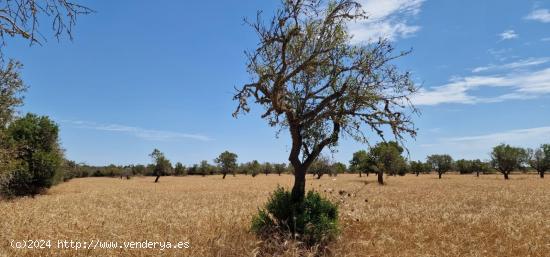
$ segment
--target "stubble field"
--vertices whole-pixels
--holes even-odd
[[[250,256],[272,254],[249,231],[251,217],[278,185],[291,186],[292,176],[260,175],[254,178],[247,176],[228,177],[223,181],[220,176],[194,177],[162,177],[156,185],[150,177],[123,180],[111,178],[92,178],[76,179],[52,188],[46,195],[9,201],[0,201],[0,256]],[[513,175],[509,182],[497,175],[485,175],[479,178],[468,175],[446,175],[440,180],[434,175],[387,177],[387,185],[378,187],[373,176],[360,178],[356,175],[341,175],[335,178],[324,177],[319,180],[308,177],[307,187],[320,192],[339,204],[342,232],[337,242],[331,245],[328,255],[341,256],[550,256],[550,179],[541,179],[534,175]],[[59,249],[58,240],[85,242],[95,240],[120,243],[117,249]],[[130,249],[120,246],[124,242],[189,242],[190,247],[186,249]],[[15,249],[12,245],[23,240],[51,240],[51,249]],[[278,256],[292,256],[314,254],[298,250],[290,243],[278,247]]]

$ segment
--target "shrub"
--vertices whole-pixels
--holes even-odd
[[[29,195],[33,196],[42,192],[63,179],[63,174],[61,169],[62,155],[58,142],[58,126],[46,117],[42,117],[32,114],[28,114],[24,117],[18,119],[8,126],[7,136],[10,143],[15,151],[14,161],[9,168],[2,172],[1,183],[0,181],[1,192],[4,196],[9,197]]]
[[[279,186],[274,192],[267,203],[264,209],[260,209],[258,213],[252,220],[252,231],[265,240],[270,237],[293,237],[309,246],[319,245],[323,246],[334,239],[339,232],[338,225],[338,209],[336,205],[325,199],[319,194],[313,191],[309,191],[302,203],[292,203],[291,192]]]

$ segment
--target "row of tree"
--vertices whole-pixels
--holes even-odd
[[[440,178],[449,171],[455,171],[461,174],[489,174],[501,172],[507,180],[511,172],[515,170],[526,171],[534,168],[544,179],[544,174],[550,167],[550,145],[543,145],[536,149],[525,149],[502,144],[493,148],[490,161],[460,159],[455,161],[449,154],[436,154],[428,156],[425,162],[419,161],[409,161],[403,156],[404,150],[398,143],[392,141],[379,143],[367,151],[361,150],[354,153],[348,167],[340,162],[333,162],[328,156],[320,155],[308,169],[308,173],[319,179],[324,175],[335,176],[344,173],[366,174],[367,176],[371,173],[378,175],[379,184],[384,184],[383,174],[392,176],[409,174],[422,174],[436,172]],[[65,180],[76,177],[101,176],[119,177],[142,176],[156,176],[155,182],[159,182],[159,177],[171,175],[177,176],[198,175],[204,176],[221,174],[224,180],[229,173],[234,176],[237,174],[250,175],[254,177],[260,174],[294,174],[292,167],[284,163],[261,163],[256,160],[238,164],[238,155],[229,151],[225,151],[215,158],[213,164],[205,160],[187,167],[178,161],[174,166],[160,150],[156,149],[150,154],[153,163],[146,165],[136,165],[120,166],[112,165],[101,167],[79,164],[69,161],[65,166]]]
[[[490,161],[482,161],[478,159],[472,160],[461,159],[456,161],[448,154],[437,154],[431,155],[426,158],[426,162],[416,161],[407,161],[403,154],[404,149],[395,142],[382,142],[372,147],[368,151],[362,150],[354,153],[350,165],[350,170],[358,172],[360,177],[363,172],[367,174],[372,173],[378,174],[378,183],[383,184],[383,174],[396,175],[396,174],[403,175],[407,173],[413,173],[418,176],[421,173],[437,172],[440,180],[443,174],[452,170],[459,172],[461,174],[469,174],[476,173],[477,177],[481,173],[492,173],[497,171],[503,174],[505,179],[509,179],[510,173],[515,170],[526,171],[530,168],[534,169],[543,179],[546,171],[550,170],[550,144],[544,144],[535,149],[527,149],[511,146],[507,144],[501,144],[493,148]]]

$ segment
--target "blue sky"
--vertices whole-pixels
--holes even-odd
[[[61,127],[61,141],[69,159],[92,164],[125,164],[150,162],[148,154],[157,147],[173,161],[190,164],[213,159],[224,150],[236,152],[242,162],[257,159],[261,161],[286,162],[290,143],[286,132],[276,138],[274,129],[258,116],[261,108],[235,120],[231,115],[236,105],[232,100],[234,87],[250,81],[250,77],[246,72],[244,51],[255,48],[257,38],[251,29],[243,24],[243,17],[253,18],[259,9],[270,15],[279,1],[165,1],[161,3],[148,1],[89,1],[80,1],[98,12],[93,15],[79,18],[73,42],[50,40],[43,46],[29,46],[26,41],[9,41],[4,53],[24,63],[23,76],[30,88],[22,112],[32,112],[52,117]],[[370,20],[349,25],[356,44],[382,36],[390,38],[399,50],[413,49],[413,53],[397,61],[399,68],[411,71],[422,90],[413,100],[422,113],[414,119],[419,132],[417,139],[409,139],[406,144],[412,159],[425,159],[426,155],[434,153],[449,153],[455,158],[488,158],[491,147],[501,142],[527,147],[550,141],[550,3],[542,1],[509,1],[361,0]],[[347,163],[353,152],[368,147],[349,140],[343,140],[334,156],[335,160]]]

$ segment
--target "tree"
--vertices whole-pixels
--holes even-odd
[[[64,34],[72,40],[72,29],[76,23],[76,20],[79,15],[85,15],[94,12],[89,8],[67,0],[13,0],[9,1],[4,1],[0,10],[0,56],[3,52],[2,48],[6,42],[6,36],[13,38],[22,38],[30,41],[31,44],[42,44],[46,39],[43,32],[39,32],[41,21],[49,20],[54,36],[59,40]]]
[[[427,171],[426,167],[428,166],[426,164],[421,162],[422,161],[411,161],[410,164],[410,168],[411,172],[412,172],[417,175],[418,177],[420,173],[423,173]]]
[[[355,0],[341,0],[329,3],[323,0],[284,0],[281,7],[266,25],[262,21],[259,14],[255,23],[248,22],[258,35],[260,43],[257,49],[248,53],[248,70],[254,80],[237,91],[233,99],[240,101],[234,115],[249,111],[248,99],[252,98],[254,102],[264,107],[265,112],[262,116],[272,126],[281,129],[288,129],[293,143],[288,158],[294,169],[294,185],[292,189],[292,202],[297,203],[303,200],[305,193],[305,178],[308,168],[325,148],[334,149],[341,135],[345,135],[364,143],[369,141],[362,128],[367,127],[376,132],[379,137],[384,137],[383,128],[389,127],[396,138],[401,140],[407,134],[415,137],[416,131],[412,126],[409,111],[416,112],[408,98],[417,90],[408,72],[401,73],[391,62],[409,52],[394,54],[394,49],[386,39],[368,44],[350,44],[351,37],[346,30],[348,23],[367,18],[359,5]]]
[[[471,166],[472,172],[476,172],[476,176],[479,177],[479,174],[480,172],[485,173],[488,171],[489,167],[489,166],[486,162],[482,162],[482,161],[478,159],[471,161]]]
[[[376,171],[373,167],[374,163],[369,154],[364,150],[359,150],[353,154],[352,160],[350,160],[350,170],[359,173],[359,177],[363,176],[362,175],[362,171],[366,173],[368,178],[369,172],[376,172]]]
[[[504,175],[505,180],[509,180],[509,174],[514,170],[521,168],[523,163],[526,159],[527,153],[525,149],[517,147],[513,147],[507,144],[501,144],[494,147],[491,154],[492,162],[493,167],[499,171]]]
[[[286,168],[286,164],[282,163],[280,164],[275,164],[273,165],[274,167],[275,172],[280,176],[281,176],[281,174],[285,172]]]
[[[170,161],[168,160],[160,150],[156,149],[154,149],[154,150],[150,155],[150,156],[153,160],[153,175],[157,177],[156,178],[154,182],[157,183],[159,180],[160,176],[163,176],[169,174],[172,168]]]
[[[330,173],[331,166],[329,157],[328,156],[320,155],[314,162],[310,167],[310,172],[319,179],[326,173]]]
[[[337,176],[337,175],[342,173],[342,174],[346,172],[347,168],[345,164],[340,162],[336,162],[331,165],[331,166],[329,175],[332,176]]]
[[[256,160],[252,160],[254,161],[248,163],[247,168],[247,170],[250,170],[252,177],[254,177],[258,175],[260,173],[261,167],[260,163]]]
[[[271,173],[273,172],[273,167],[271,163],[267,162],[265,163],[264,164],[262,168],[266,176]]]
[[[13,120],[15,113],[15,108],[21,106],[23,103],[23,98],[22,93],[26,91],[28,87],[23,83],[20,73],[20,69],[22,68],[22,64],[16,61],[10,60],[8,64],[0,70],[0,130],[5,129],[8,124]]]
[[[39,116],[32,114],[28,114],[24,117],[16,120],[8,126],[6,133],[6,137],[12,149],[14,149],[14,163],[2,173],[1,183],[0,187],[4,195],[11,196],[35,195],[54,185],[56,177],[64,177],[59,174],[63,159],[63,155],[58,142],[58,126],[46,116]]]
[[[452,169],[453,161],[451,156],[446,154],[442,154],[444,155],[431,155],[427,157],[427,162],[431,167],[434,171],[435,170],[438,174],[440,180],[443,174],[451,170]]]
[[[178,176],[186,175],[186,169],[184,165],[180,162],[177,162],[174,169],[174,173],[177,177]]]
[[[212,172],[212,168],[210,164],[209,164],[207,160],[203,160],[200,163],[199,167],[198,165],[198,171],[203,177],[211,173]]]
[[[457,170],[461,174],[469,174],[473,173],[473,162],[469,160],[462,159],[455,161],[455,166]]]
[[[529,165],[539,173],[540,177],[540,178],[544,178],[545,172],[550,169],[550,144],[544,144],[539,147],[540,148],[534,149],[536,150],[530,149],[528,150],[529,156]]]
[[[391,141],[389,142],[381,142],[372,147],[369,154],[374,162],[378,170],[378,183],[382,185],[384,184],[383,179],[383,175],[384,171],[392,175],[396,175],[406,164],[405,158],[401,155],[404,150],[397,142]]]
[[[20,68],[23,66],[19,63],[11,60],[6,66],[0,69],[0,172],[9,170],[12,162],[14,157],[14,149],[11,149],[8,138],[5,131],[10,122],[12,122],[16,113],[16,108],[23,104],[23,92],[26,91],[27,87],[23,82],[20,76]]]
[[[234,177],[235,175],[235,171],[237,168],[237,158],[238,158],[237,154],[229,152],[230,151],[225,151],[218,156],[214,161],[220,166],[223,175],[222,179],[225,179],[227,173],[232,172]]]

